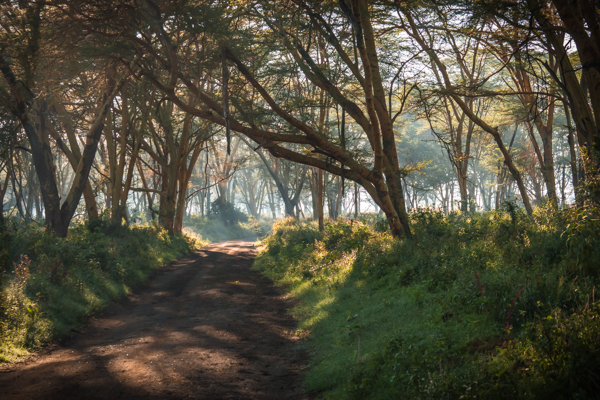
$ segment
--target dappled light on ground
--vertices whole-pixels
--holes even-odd
[[[255,253],[251,242],[237,241],[212,245],[166,267],[148,285],[113,308],[103,317],[95,320],[83,332],[74,332],[75,336],[67,344],[48,349],[35,358],[20,365],[7,366],[0,376],[0,385],[3,389],[3,399],[39,398],[178,398],[229,399],[242,398],[303,399],[299,384],[300,369],[306,358],[296,345],[298,338],[292,335],[295,323],[286,313],[287,304],[270,285],[268,281],[249,269]]]

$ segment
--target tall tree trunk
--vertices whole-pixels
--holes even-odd
[[[4,181],[0,186],[0,229],[3,227],[4,223],[4,199],[10,180],[10,175],[8,169],[8,165],[6,168],[6,175]]]
[[[203,146],[203,141],[202,143],[197,144],[192,153],[190,159],[189,164],[186,164],[186,158],[182,159],[179,167],[178,180],[178,188],[176,206],[176,211],[174,221],[173,231],[178,234],[182,233],[187,197],[187,191],[191,177]]]
[[[318,208],[318,193],[317,195],[318,189],[317,187],[318,183],[318,173],[316,167],[311,167],[310,184],[311,197],[312,209],[312,218],[314,221],[318,221],[318,217],[319,213]]]
[[[60,134],[53,127],[50,123],[46,123],[50,134],[54,139],[57,145],[65,155],[74,171],[81,159],[81,152],[77,138],[75,127],[71,118],[64,106],[60,101],[54,100],[53,105],[55,111],[59,117],[66,133],[69,144],[69,148],[64,144]],[[94,192],[88,179],[85,185],[83,194],[87,215],[90,221],[98,219],[99,215],[97,204]]]
[[[323,171],[319,168],[317,178],[317,197],[318,209],[317,207],[318,213],[318,221],[319,231],[323,232],[324,228],[324,204],[323,181]]]
[[[358,219],[359,211],[359,196],[358,185],[355,181],[354,184],[354,205],[355,210],[354,215],[355,215],[355,219]]]
[[[577,156],[575,146],[574,130],[572,124],[571,117],[568,105],[566,101],[562,104],[564,104],[564,108],[567,121],[568,133],[567,140],[568,138],[569,150],[570,157],[569,164],[571,169],[572,179],[572,183],[576,202],[580,207],[583,203],[579,191],[579,180],[577,162]]]
[[[163,172],[163,179],[161,199],[161,210],[159,220],[161,227],[171,234],[174,233],[174,225],[176,209],[177,189],[177,175],[173,160],[170,161]]]
[[[468,211],[469,204],[469,200],[466,176],[459,174],[458,179],[459,189],[461,201],[461,210],[463,213],[467,213]]]

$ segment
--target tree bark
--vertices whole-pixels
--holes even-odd
[[[324,231],[324,206],[323,183],[323,170],[318,169],[317,181],[317,192],[318,214],[318,223],[319,231],[322,232]]]

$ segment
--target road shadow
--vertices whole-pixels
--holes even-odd
[[[298,346],[299,338],[295,336],[295,322],[287,312],[290,302],[281,296],[268,280],[250,269],[256,252],[251,241],[231,241],[211,245],[167,266],[145,286],[109,310],[106,315],[91,322],[88,328],[64,344],[47,351],[8,372],[0,373],[0,389],[3,399],[62,399],[69,398],[102,399],[162,399],[166,398],[231,399],[308,399],[301,389],[301,375],[308,356]]]

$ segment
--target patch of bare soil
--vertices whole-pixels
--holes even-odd
[[[5,366],[0,373],[0,399],[139,399],[306,399],[300,388],[302,370],[307,355],[296,346],[299,339],[294,336],[295,322],[285,311],[291,304],[280,296],[268,280],[250,269],[255,253],[252,241],[230,241],[211,245],[165,267],[148,283],[100,318],[92,320],[90,325],[64,344],[50,347],[23,363]]]

